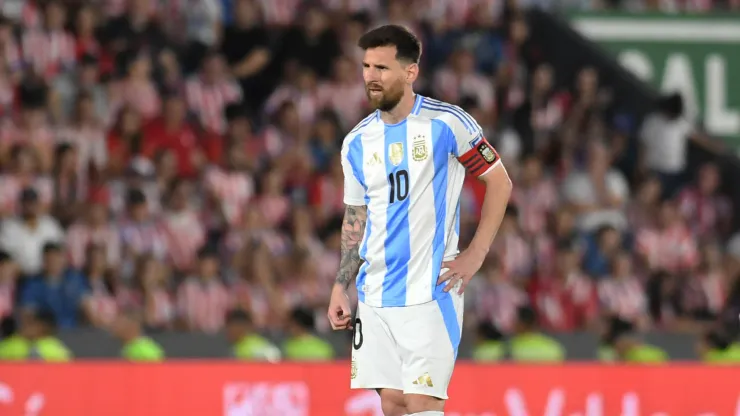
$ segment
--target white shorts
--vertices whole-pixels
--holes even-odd
[[[360,302],[354,324],[351,377],[351,389],[375,389],[386,388],[400,390],[407,394],[422,394],[447,400],[447,390],[452,374],[461,336],[464,295],[458,295],[455,288],[438,300],[422,304],[404,307],[372,307]]]

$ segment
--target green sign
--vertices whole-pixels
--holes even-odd
[[[662,92],[682,92],[689,115],[702,123],[705,129],[713,135],[725,138],[740,147],[740,15],[734,14],[696,15],[578,14],[570,17],[574,28],[588,38],[600,44],[613,54],[620,63],[641,79],[651,84]]]

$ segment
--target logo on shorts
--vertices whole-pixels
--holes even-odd
[[[433,383],[431,378],[428,373],[426,373],[411,383],[414,385],[418,385],[421,386],[425,385],[428,387],[433,387]]]
[[[352,360],[351,363],[351,378],[352,380],[356,379],[357,375],[358,367],[357,369],[357,364],[355,360]]]

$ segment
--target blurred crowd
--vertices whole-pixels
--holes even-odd
[[[301,311],[314,311],[316,331],[328,331],[324,310],[338,268],[343,181],[338,152],[343,135],[368,113],[357,38],[369,28],[387,22],[405,24],[424,40],[423,71],[416,91],[461,106],[477,120],[499,152],[515,184],[512,200],[489,257],[469,291],[467,325],[490,324],[504,334],[512,330],[521,306],[531,306],[538,327],[553,331],[597,330],[602,317],[616,317],[640,328],[691,329],[740,308],[740,285],[732,290],[740,256],[740,237],[729,242],[732,208],[720,192],[718,167],[707,163],[694,178],[686,172],[686,143],[695,133],[683,119],[681,97],[666,96],[643,125],[636,125],[634,115],[616,112],[596,70],[583,67],[572,87],[555,88],[553,69],[542,60],[517,1],[455,0],[211,0],[5,1],[0,6],[0,216],[0,318],[31,310],[51,311],[59,328],[109,327],[120,314],[139,313],[147,330],[184,330],[214,333],[223,330],[229,311],[261,331],[282,330],[298,316],[314,325]],[[461,228],[463,247],[475,231],[484,190],[475,179],[467,180],[463,194]]]

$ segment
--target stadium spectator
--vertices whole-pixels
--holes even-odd
[[[226,335],[233,348],[233,356],[238,359],[245,360],[276,362],[280,361],[281,357],[281,351],[268,340],[255,332],[249,314],[241,310],[231,310],[226,317]]]
[[[334,358],[335,353],[331,345],[314,334],[315,328],[315,324],[314,317],[312,312],[299,307],[291,310],[288,326],[289,337],[283,345],[283,351],[287,360],[300,361],[318,361],[329,360]]]
[[[90,292],[83,276],[75,270],[68,267],[63,247],[55,243],[48,243],[43,246],[43,268],[39,274],[28,279],[21,288],[19,305],[25,310],[34,311],[45,310],[54,314],[56,322],[61,329],[73,328],[80,325],[80,315],[91,322],[93,312],[90,301]]]
[[[124,311],[117,315],[116,321],[113,323],[112,328],[114,335],[124,344],[121,353],[122,357],[128,361],[143,362],[151,362],[162,361],[165,357],[164,351],[157,343],[147,336],[143,335],[141,325],[141,318],[138,313],[130,311]]]
[[[43,251],[46,244],[63,242],[64,232],[56,219],[43,213],[38,193],[33,188],[26,188],[21,191],[19,196],[20,204],[20,215],[6,220],[0,233],[0,245],[19,265],[22,273],[26,275],[33,275],[41,271],[43,260]]]
[[[477,332],[477,338],[473,353],[473,360],[481,362],[493,362],[500,361],[505,357],[506,349],[503,340],[503,335],[489,322],[484,322],[478,325]]]
[[[527,306],[519,308],[517,315],[517,325],[515,335],[510,338],[510,352],[512,360],[519,362],[531,363],[540,362],[560,362],[565,360],[566,355],[562,346],[554,339],[541,333],[537,329],[537,324],[538,318],[535,310]]]
[[[219,278],[219,270],[218,253],[209,246],[205,246],[198,251],[198,264],[192,275],[185,279],[178,289],[176,302],[178,315],[187,330],[200,331],[208,333],[215,333],[223,328],[227,311],[232,307],[233,298]]]

